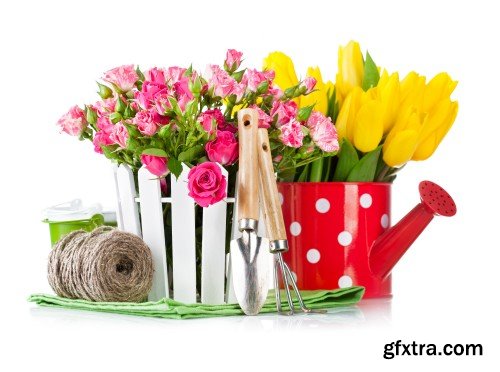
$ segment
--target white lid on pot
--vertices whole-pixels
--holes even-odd
[[[43,210],[43,219],[49,222],[58,222],[71,221],[84,220],[89,219],[96,214],[100,214],[102,211],[102,206],[98,203],[87,206],[83,206],[81,199],[74,199],[74,200],[52,206]]]

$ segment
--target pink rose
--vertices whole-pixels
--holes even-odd
[[[258,113],[258,120],[259,122],[258,127],[261,128],[269,128],[272,122],[272,118],[256,105],[255,104],[249,107],[255,109]]]
[[[199,116],[198,120],[202,126],[205,131],[210,134],[214,133],[214,129],[220,129],[219,127],[224,125],[225,121],[224,117],[222,113],[219,109],[212,109],[204,112]]]
[[[187,69],[175,66],[173,66],[168,68],[165,74],[166,81],[170,84],[174,84],[180,80],[183,76]]]
[[[277,115],[277,121],[278,127],[283,124],[287,123],[291,119],[296,117],[298,111],[297,104],[293,101],[282,102],[280,101],[274,101],[270,114],[273,119]]]
[[[331,152],[339,150],[338,138],[336,129],[329,117],[325,117],[322,113],[318,112],[313,112],[308,119],[306,124],[310,131],[310,135],[313,140],[318,147],[322,150],[326,152]]]
[[[116,104],[117,101],[115,97],[110,97],[112,98],[105,99],[101,101],[96,102],[93,106],[93,107],[97,112],[97,114],[100,118],[100,116],[107,115],[115,110]]]
[[[129,138],[128,132],[126,128],[122,122],[118,122],[120,123],[115,124],[112,132],[109,136],[110,140],[114,142],[113,143],[117,144],[122,148],[126,148],[127,146],[128,136]]]
[[[166,83],[165,70],[154,67],[149,70],[145,73],[145,80],[160,85],[165,85]]]
[[[199,206],[206,207],[218,202],[226,197],[226,190],[227,182],[218,165],[212,162],[204,162],[192,168],[191,169],[188,175],[188,184],[189,194]]]
[[[151,136],[155,134],[160,124],[159,122],[160,118],[159,114],[154,109],[149,110],[139,111],[136,115],[132,120],[132,123],[136,125],[138,130],[144,135]]]
[[[115,143],[110,139],[110,134],[103,131],[98,131],[94,136],[93,141],[94,147],[94,151],[100,154],[102,154],[103,153],[102,146],[107,146],[112,145]]]
[[[214,88],[214,94],[219,97],[224,98],[234,93],[235,88],[237,83],[227,72],[223,70],[217,65],[210,65],[207,69],[207,73],[206,73],[209,84],[209,88]]]
[[[255,69],[247,69],[243,77],[242,81],[247,87],[249,91],[255,92],[260,84],[268,80],[270,87],[272,81],[274,78],[274,71],[270,70],[264,71],[259,71]]]
[[[245,84],[243,83],[239,83],[234,85],[233,94],[237,95],[236,96],[236,102],[240,102],[243,97],[245,93],[247,88]]]
[[[313,91],[317,81],[316,80],[315,78],[311,77],[306,77],[302,82],[300,86],[303,88],[305,88],[305,93],[303,94],[308,94],[312,92]]]
[[[96,124],[97,128],[101,131],[106,132],[104,133],[110,134],[113,130],[114,125],[111,121],[109,117],[110,116],[100,116],[102,117],[98,117]]]
[[[75,105],[65,114],[57,121],[57,125],[61,131],[73,136],[80,136],[87,127],[88,123],[85,117],[84,111]]]
[[[140,159],[142,163],[150,173],[156,176],[161,177],[165,176],[168,172],[167,165],[167,158],[163,157],[156,156],[150,155],[141,155]]]
[[[243,53],[235,50],[233,49],[228,49],[226,55],[225,66],[226,70],[233,72],[234,71],[238,69],[241,64],[241,60]]]
[[[280,100],[284,93],[280,88],[276,86],[273,86],[269,88],[268,93],[269,95],[274,96],[272,97],[276,100]]]
[[[237,160],[238,156],[238,143],[233,133],[226,131],[217,131],[217,135],[216,139],[212,141],[207,143],[205,147],[208,157],[211,161],[220,163],[222,165],[231,165]]]
[[[181,110],[184,111],[186,104],[194,98],[193,94],[192,93],[189,89],[189,79],[187,78],[182,78],[173,85],[174,92],[178,103]]]
[[[157,111],[160,115],[164,115],[166,110],[171,108],[171,104],[169,100],[170,96],[166,93],[160,93],[155,96],[154,102]]]
[[[280,129],[281,129],[281,133],[279,137],[282,142],[287,146],[297,148],[302,146],[303,139],[304,135],[301,124],[293,117],[288,123],[282,125]]]
[[[139,78],[135,70],[133,65],[126,65],[117,67],[108,71],[104,74],[103,79],[104,80],[115,85],[117,88],[123,92],[126,92],[132,89]]]
[[[143,82],[142,88],[140,92],[135,92],[135,98],[139,104],[143,109],[149,109],[153,105],[156,98],[160,95],[169,93],[167,87],[164,83],[159,83],[147,80]]]

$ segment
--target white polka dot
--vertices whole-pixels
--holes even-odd
[[[347,231],[342,231],[338,236],[338,240],[339,244],[343,246],[347,246],[351,244],[352,240],[352,234]]]
[[[296,222],[292,222],[290,226],[290,232],[293,236],[297,236],[300,235],[301,231],[301,227],[300,223],[295,221]]]
[[[327,199],[323,198],[321,198],[316,201],[316,210],[320,213],[325,213],[329,211],[330,207],[330,203]]]
[[[284,201],[284,198],[282,194],[280,193],[278,193],[278,196],[280,204],[282,205]]]
[[[387,228],[389,225],[389,216],[387,214],[383,214],[380,221],[381,225],[383,228]]]
[[[311,263],[314,264],[320,261],[320,252],[316,249],[314,248],[310,248],[312,249],[309,249],[306,256],[307,256],[307,260]]]
[[[364,209],[369,208],[372,204],[372,198],[370,194],[366,193],[364,194],[362,194],[360,198],[360,204]]]
[[[352,286],[352,281],[351,277],[347,275],[343,275],[343,276],[339,278],[338,282],[338,286],[341,288],[347,288]]]

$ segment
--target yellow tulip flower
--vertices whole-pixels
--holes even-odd
[[[341,106],[337,119],[336,123],[335,123],[339,139],[347,138],[353,144],[354,134],[354,129],[356,122],[356,117],[359,110],[363,102],[367,100],[367,93],[363,91],[360,87],[355,87],[347,96]]]
[[[384,108],[380,101],[375,99],[372,99],[361,106],[356,116],[353,134],[353,145],[359,150],[363,152],[369,152],[377,148],[382,138],[384,130]]]
[[[388,133],[395,123],[398,115],[400,99],[400,82],[398,73],[394,73],[390,75],[384,69],[377,86],[375,89],[377,98],[380,102],[382,113],[383,130],[384,134]]]
[[[270,53],[264,60],[263,67],[264,70],[274,70],[275,74],[274,82],[283,90],[298,84],[298,79],[295,70],[293,62],[290,57],[283,53],[278,51]]]
[[[336,78],[336,86],[342,100],[346,98],[350,91],[355,87],[361,87],[363,79],[363,73],[364,69],[363,58],[359,43],[351,41],[344,47],[339,47],[338,54],[338,72]]]

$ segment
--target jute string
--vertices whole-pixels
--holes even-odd
[[[135,235],[117,230],[110,227],[100,227],[91,232],[75,231],[68,234],[59,241],[53,248],[49,256],[48,271],[48,282],[58,296],[69,298],[77,298],[100,302],[139,302],[145,300],[151,288],[154,269],[150,250],[143,240]]]

